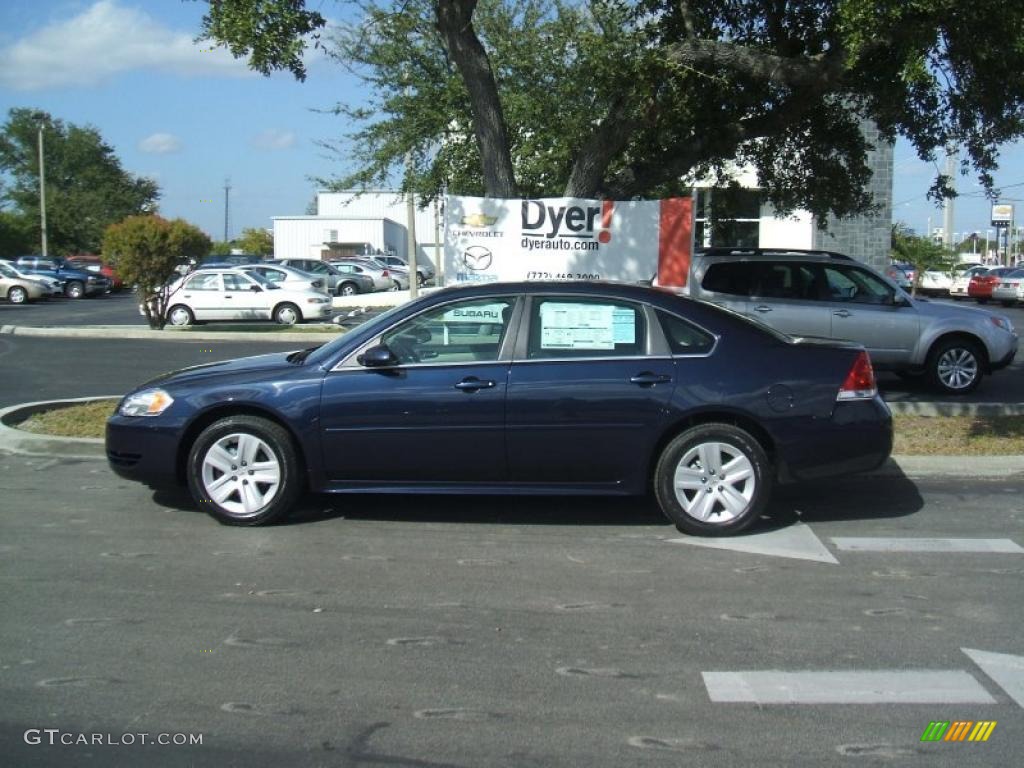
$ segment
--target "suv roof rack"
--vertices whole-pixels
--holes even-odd
[[[777,248],[712,246],[704,248],[696,248],[694,253],[704,256],[770,256],[774,257],[791,255],[792,256],[816,256],[847,261],[853,261],[852,257],[837,252],[819,249]]]

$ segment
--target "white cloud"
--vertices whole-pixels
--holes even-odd
[[[254,137],[251,143],[255,148],[265,150],[279,150],[291,148],[295,144],[296,138],[294,133],[290,131],[283,131],[275,129],[268,129],[263,131]]]
[[[168,154],[180,151],[182,145],[180,140],[176,136],[166,133],[155,133],[139,142],[138,148],[141,152],[156,154]]]
[[[0,50],[0,86],[26,91],[69,86],[94,86],[120,73],[138,70],[157,71],[189,76],[210,75],[241,77],[253,75],[243,60],[236,60],[225,49],[211,49],[210,42],[194,43],[194,32],[177,32],[166,27],[143,11],[119,5],[115,0],[98,0],[81,14],[66,20],[50,24]]]

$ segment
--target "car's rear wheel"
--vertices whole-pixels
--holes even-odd
[[[178,327],[183,327],[191,325],[195,322],[195,318],[191,310],[187,307],[183,305],[175,305],[168,310],[167,317],[170,325]]]
[[[710,423],[688,429],[674,438],[664,449],[655,470],[654,487],[658,502],[665,515],[684,533],[703,536],[722,536],[736,533],[745,529],[757,519],[767,502],[773,481],[770,463],[762,446],[746,431],[730,424]]]
[[[64,293],[68,298],[77,299],[81,298],[84,294],[84,285],[79,281],[70,281],[65,286]]]
[[[422,287],[426,284],[426,280],[424,276],[423,273],[417,273],[417,286]]]
[[[401,285],[399,281],[396,280],[392,282],[392,285],[390,289],[392,291],[398,291],[402,289]]]
[[[13,286],[9,289],[7,297],[9,302],[13,304],[24,304],[28,299],[28,295],[26,290],[19,286]]]
[[[294,325],[301,321],[302,317],[299,308],[293,304],[289,303],[285,303],[276,307],[273,314],[274,319],[278,324],[287,325]]]
[[[241,415],[223,418],[206,428],[191,447],[188,460],[187,475],[189,489],[196,503],[224,525],[255,526],[271,523],[284,517],[302,493],[302,472],[298,453],[288,432],[281,426],[264,418]]]
[[[976,343],[966,339],[951,339],[939,343],[930,351],[927,367],[929,382],[936,389],[944,394],[961,395],[971,392],[979,385],[982,377],[982,355]]]
[[[352,283],[347,282],[338,285],[336,292],[338,296],[348,296],[357,294],[358,290],[356,285]]]

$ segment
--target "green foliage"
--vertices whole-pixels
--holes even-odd
[[[958,260],[955,252],[948,249],[928,238],[911,234],[903,225],[893,226],[891,255],[894,262],[910,264],[915,272],[911,293],[916,296],[924,271],[937,271],[952,272]]]
[[[27,217],[21,214],[9,211],[0,211],[0,258],[13,258],[31,253],[37,250],[38,243],[35,241],[39,228]]]
[[[210,248],[208,255],[215,256],[222,256],[231,254],[232,249],[236,247],[234,241],[213,241]]]
[[[207,255],[211,245],[210,239],[199,229],[181,219],[169,221],[155,215],[131,216],[107,228],[103,240],[103,255],[118,271],[125,284],[137,286],[147,320],[152,328],[164,328],[169,284],[176,274],[175,269],[179,264]]]
[[[105,228],[129,215],[153,211],[160,191],[152,180],[132,175],[123,169],[111,146],[106,144],[96,129],[68,124],[44,114],[44,160],[48,245],[50,252],[62,255],[99,250]],[[3,200],[35,225],[37,241],[40,218],[38,128],[35,110],[17,108],[10,110],[8,120],[0,130],[0,171],[11,177],[12,185],[4,191]]]
[[[269,233],[266,229],[258,228],[248,228],[243,230],[236,247],[240,248],[244,253],[265,256],[274,254],[274,244],[273,235]]]
[[[333,110],[353,128],[343,141],[325,143],[349,163],[333,187],[390,185],[401,170],[404,190],[413,189],[426,201],[445,189],[458,194],[498,194],[483,183],[503,155],[511,161],[518,194],[657,197],[687,192],[694,179],[726,179],[734,162],[755,166],[769,202],[782,213],[801,207],[819,216],[863,212],[869,205],[867,152],[871,149],[858,128],[862,118],[876,121],[885,139],[906,136],[923,159],[932,159],[950,144],[964,149],[963,172],[971,167],[990,190],[999,146],[1024,134],[1024,4],[993,0],[705,0],[699,3],[672,0],[592,0],[586,4],[563,0],[370,0],[357,6],[362,16],[332,33],[328,52],[365,82],[369,95],[365,104],[338,104]],[[302,0],[211,1],[203,33],[223,42],[261,73],[283,68],[304,76],[296,47],[325,20]],[[473,23],[456,29],[487,54],[482,77],[493,77],[499,100],[481,111],[478,83],[465,81],[463,71],[474,46],[445,48],[446,19],[464,19],[468,11]],[[508,140],[481,156],[481,135],[496,120],[504,123]],[[931,189],[935,198],[950,193],[947,177],[939,174]],[[413,174],[403,172],[406,157],[413,159]]]

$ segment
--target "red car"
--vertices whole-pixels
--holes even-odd
[[[77,268],[99,273],[103,275],[111,280],[111,290],[118,291],[123,288],[123,283],[114,268],[107,264],[102,262],[101,257],[90,254],[77,254],[79,255],[69,256],[67,260],[69,263]]]
[[[981,304],[986,304],[991,300],[993,288],[999,283],[1002,276],[1014,270],[1012,267],[999,267],[990,270],[983,274],[972,277],[968,285],[967,293],[968,297],[976,299]]]

